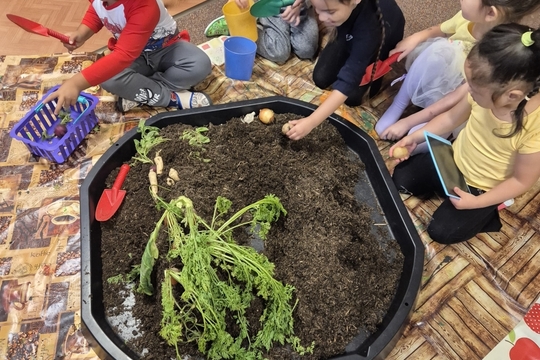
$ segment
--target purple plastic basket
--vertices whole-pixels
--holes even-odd
[[[87,135],[98,123],[94,110],[98,102],[98,98],[87,93],[81,92],[76,104],[70,107],[70,115],[73,120],[65,124],[67,128],[66,134],[60,138],[54,136],[54,129],[61,123],[61,118],[53,113],[57,104],[56,99],[45,103],[41,101],[35,106],[14,126],[10,132],[11,137],[24,143],[32,154],[43,157],[53,162],[62,163],[66,160]],[[59,86],[56,86],[51,89],[43,96],[42,100],[46,98],[49,94],[57,90]],[[43,133],[53,137],[46,139],[43,138]]]

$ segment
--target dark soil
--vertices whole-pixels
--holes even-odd
[[[315,341],[314,355],[306,355],[301,359],[323,359],[343,353],[346,346],[361,330],[375,331],[395,295],[403,264],[401,252],[396,241],[380,241],[386,234],[375,237],[370,230],[374,222],[370,214],[375,210],[357,202],[354,191],[364,167],[357,156],[350,151],[337,131],[330,123],[325,122],[300,141],[291,141],[281,134],[281,127],[286,121],[299,117],[293,114],[280,114],[273,125],[265,125],[257,120],[247,125],[235,118],[220,126],[210,125],[207,135],[210,140],[201,156],[211,161],[203,163],[186,141],[177,140],[189,126],[178,124],[161,130],[162,136],[172,140],[159,145],[165,165],[165,173],[172,167],[179,171],[181,180],[173,186],[166,186],[164,174],[160,178],[160,194],[166,201],[184,195],[192,200],[196,210],[207,222],[211,219],[216,198],[221,195],[233,201],[232,213],[270,194],[276,195],[289,213],[274,224],[265,243],[264,254],[275,264],[276,278],[295,287],[298,303],[294,313],[296,334],[305,346]],[[150,164],[132,166],[123,187],[127,195],[120,210],[110,221],[102,223],[102,245],[103,279],[129,272],[133,266],[139,263],[150,234],[160,216],[149,193],[148,173]],[[138,337],[127,343],[137,352],[148,349],[145,359],[170,359],[176,356],[174,348],[168,347],[158,335],[161,317],[160,297],[137,294],[132,313],[142,322],[138,329],[129,330]],[[125,287],[104,282],[104,302],[109,316],[122,311]],[[273,348],[268,359],[288,359],[299,358],[285,348]],[[181,354],[197,355],[196,344],[180,344]],[[158,264],[153,283],[159,294],[163,266]],[[161,256],[166,253],[168,244],[164,236],[158,242]],[[248,241],[246,233],[240,230],[234,237],[240,244]],[[117,173],[115,170],[108,178],[107,187],[111,186]],[[252,316],[260,317],[260,310],[254,309]]]

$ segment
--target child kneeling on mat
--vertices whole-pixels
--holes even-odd
[[[424,139],[424,131],[441,136],[467,122],[453,144],[454,161],[466,180],[470,193],[455,187],[454,191],[459,199],[446,197],[433,214],[426,231],[435,242],[450,244],[465,241],[480,233],[498,231],[501,227],[498,209],[499,205],[528,191],[540,177],[540,96],[538,92],[540,87],[540,32],[518,24],[503,24],[491,29],[471,50],[465,62],[465,72],[469,94],[464,96],[448,111],[436,117],[420,129],[406,136],[392,147],[388,153],[391,157],[397,146],[406,147],[410,154]],[[430,153],[420,153],[410,157],[406,155],[394,170],[393,179],[399,191],[425,198],[437,195],[445,195]]]
[[[308,0],[296,0],[291,6],[287,6],[280,15],[258,18],[257,31],[258,35],[257,44],[257,54],[269,60],[281,65],[287,61],[293,53],[301,59],[314,59],[318,49],[319,41],[319,31],[317,21],[313,10]],[[205,35],[210,36],[229,35],[227,24],[223,16],[222,16],[210,22],[205,31]],[[235,2],[240,9],[247,9],[249,5],[248,0],[230,0]]]

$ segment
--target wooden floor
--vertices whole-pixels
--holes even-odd
[[[89,4],[88,0],[1,0],[2,6],[0,13],[0,54],[5,55],[36,55],[67,52],[62,43],[54,38],[49,38],[29,33],[23,30],[7,19],[6,14],[13,14],[28,18],[60,33],[67,34],[76,30]],[[106,46],[110,34],[106,29],[102,29],[84,44],[79,51],[94,51]],[[169,11],[173,16],[200,3],[205,0],[163,0]]]

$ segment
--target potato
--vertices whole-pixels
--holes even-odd
[[[282,132],[285,136],[286,135],[288,131],[292,128],[292,126],[289,122],[285,123],[282,127]]]
[[[406,147],[398,147],[400,146],[393,148],[393,152],[392,157],[398,159],[404,158],[408,156],[409,154],[409,153]]]
[[[274,120],[274,113],[271,109],[265,108],[264,108],[259,111],[259,120],[265,124],[269,124],[273,122]]]

